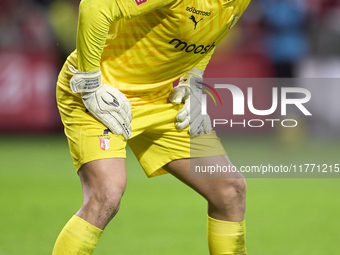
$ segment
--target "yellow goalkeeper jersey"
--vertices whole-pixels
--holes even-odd
[[[104,3],[116,1],[114,6],[110,4],[107,12],[101,11],[97,18],[95,10],[98,6],[86,5],[82,9],[93,8],[93,19],[97,19],[97,24],[106,23],[103,30],[99,32],[82,33],[82,29],[87,29],[85,25],[78,25],[78,37],[77,41],[78,59],[78,67],[80,71],[92,71],[101,68],[103,83],[116,87],[129,98],[133,106],[151,103],[164,102],[168,97],[173,82],[192,68],[205,69],[216,46],[235,24],[249,4],[251,0],[106,0],[99,0]],[[118,5],[122,18],[115,20],[113,12],[110,8],[117,8]],[[104,33],[106,37],[102,47],[98,41]],[[91,56],[87,56],[85,52],[90,52]],[[77,51],[72,53],[76,58]],[[89,2],[92,0],[84,0],[81,2]]]

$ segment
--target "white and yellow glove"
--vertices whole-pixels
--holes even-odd
[[[179,83],[171,92],[169,98],[169,102],[176,104],[184,104],[182,109],[178,113],[176,117],[177,120],[176,125],[176,129],[182,130],[189,126],[189,132],[191,136],[195,137],[201,135],[203,131],[208,134],[212,131],[211,121],[209,115],[202,115],[201,112],[202,93],[203,71],[193,68],[187,73],[181,77]]]
[[[132,115],[131,108],[131,104],[124,94],[120,92],[117,88],[101,83],[101,72],[100,70],[88,73],[79,73],[73,66],[69,66],[70,71],[76,74],[70,79],[70,86],[73,93],[81,93],[81,97],[85,106],[89,112],[105,125],[113,133],[117,135],[123,134],[126,140],[130,137],[132,132],[131,125]]]

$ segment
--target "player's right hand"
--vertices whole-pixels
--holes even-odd
[[[70,81],[71,90],[75,93],[81,93],[81,97],[85,106],[89,112],[105,125],[113,133],[117,135],[123,134],[126,140],[130,137],[132,132],[131,125],[132,117],[131,104],[124,94],[120,92],[117,88],[105,84],[101,85],[101,74],[100,70],[89,73],[78,73],[73,66],[68,68],[75,74]]]

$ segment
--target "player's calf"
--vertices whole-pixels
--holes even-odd
[[[166,170],[183,182],[192,188],[205,198],[208,202],[208,222],[207,226],[208,242],[210,255],[222,255],[226,254],[235,255],[246,255],[245,236],[245,223],[244,218],[246,198],[246,183],[241,173],[238,172],[226,173],[216,178],[212,178],[203,174],[201,178],[191,178],[190,171],[190,166],[209,166],[214,165],[233,166],[226,155],[220,156],[208,157],[202,158],[184,159],[173,161],[165,166]]]

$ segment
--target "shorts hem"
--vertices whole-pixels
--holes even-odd
[[[227,155],[228,154],[224,151],[219,150],[209,153],[205,153],[207,152],[201,154],[195,153],[195,156],[184,157],[179,155],[177,156],[170,157],[164,160],[158,164],[161,166],[156,169],[157,170],[146,171],[144,170],[148,178],[156,177],[161,175],[168,174],[168,172],[164,169],[163,168],[165,165],[175,160],[184,159],[200,158],[217,156]]]
[[[77,172],[78,172],[81,167],[85,164],[96,160],[105,159],[123,158],[126,158],[126,153],[118,153],[116,152],[114,156],[110,155],[104,155],[88,157],[86,159],[78,161],[78,162],[74,164]]]

